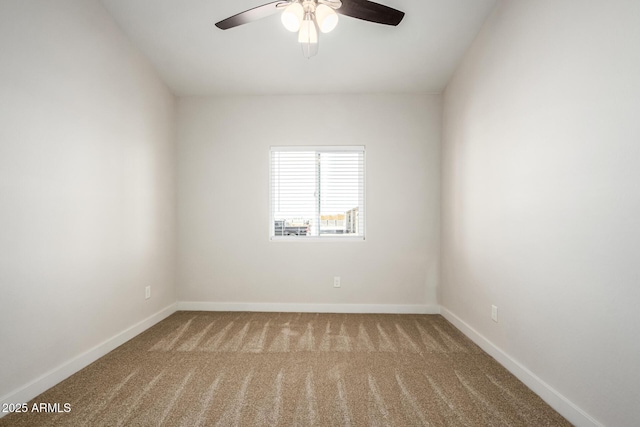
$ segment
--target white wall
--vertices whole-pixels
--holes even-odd
[[[394,307],[412,305],[422,310],[437,310],[435,295],[439,273],[439,178],[440,100],[439,96],[380,95],[352,96],[299,96],[180,98],[178,111],[179,211],[179,300],[212,303],[246,303],[242,305],[215,305],[219,307],[262,309],[305,309],[304,304],[357,304],[360,310],[367,304]],[[275,145],[366,145],[366,186],[367,234],[365,242],[275,243],[269,241],[268,178],[269,147]],[[342,289],[332,288],[333,276],[342,276]],[[407,228],[401,229],[395,224],[398,220]]]
[[[53,372],[53,380],[60,380],[61,367],[101,343],[175,302],[175,192],[174,177],[175,100],[147,62],[131,47],[99,2],[84,0],[3,0],[0,4],[0,256],[0,399],[27,397],[49,383],[41,378]],[[153,286],[152,299],[144,300],[144,285]]]
[[[640,261],[640,1],[534,0],[500,1],[447,88],[444,99],[443,152],[443,229],[442,306],[587,414],[606,426],[631,426],[639,423],[638,388],[640,381]],[[490,320],[491,304],[499,306],[499,324]],[[574,419],[586,425],[590,422],[587,416]]]

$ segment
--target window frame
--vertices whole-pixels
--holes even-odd
[[[268,156],[268,168],[269,174],[268,185],[269,233],[268,238],[270,242],[365,242],[367,231],[366,210],[366,193],[367,189],[366,164],[366,145],[360,145],[356,146],[348,145],[306,146],[302,145],[298,146],[289,146],[280,145],[269,147]],[[277,151],[296,152],[326,152],[357,151],[362,152],[362,180],[363,184],[362,199],[362,207],[365,214],[365,219],[363,223],[361,235],[338,235],[300,236],[275,236],[275,222],[273,206],[273,184],[272,153]]]

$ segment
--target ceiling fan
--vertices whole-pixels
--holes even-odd
[[[263,18],[282,11],[281,19],[283,24],[289,31],[298,32],[298,40],[301,45],[305,57],[310,58],[318,53],[319,36],[317,32],[327,33],[333,30],[338,22],[338,14],[355,18],[375,23],[396,26],[401,22],[405,14],[393,8],[366,0],[279,0],[256,7],[234,15],[215,24],[218,28],[225,30]]]

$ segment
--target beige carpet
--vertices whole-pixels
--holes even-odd
[[[33,400],[29,405],[44,403],[70,404],[70,412],[12,414],[0,419],[1,426],[50,426],[61,425],[154,426],[158,425],[249,426],[271,425],[328,426],[562,426],[570,424],[519,381],[439,315],[392,315],[178,312]]]

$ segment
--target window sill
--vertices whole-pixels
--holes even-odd
[[[281,243],[287,242],[314,243],[320,242],[324,243],[339,242],[364,242],[366,237],[362,236],[330,236],[322,237],[318,236],[308,237],[301,237],[279,236],[274,236],[269,238],[270,242]]]

